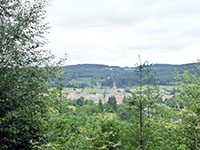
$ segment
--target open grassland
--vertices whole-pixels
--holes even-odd
[[[171,85],[160,85],[159,88],[164,90],[171,91],[177,88],[177,86],[173,85],[175,86]]]

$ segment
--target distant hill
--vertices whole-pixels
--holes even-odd
[[[138,85],[138,81],[137,77],[134,72],[134,67],[127,67],[111,66],[96,64],[80,64],[78,65],[73,65],[65,66],[64,65],[63,70],[67,72],[66,78],[64,82],[67,87],[79,88],[90,87],[94,87],[99,86],[97,87],[107,86],[112,87],[115,81],[116,86],[119,87],[129,87]],[[162,64],[156,64],[152,65],[152,72],[156,73],[155,74],[155,77],[159,80],[156,82],[160,85],[173,85],[173,82],[175,82],[174,77],[175,71],[182,72],[183,72],[183,70],[195,71],[195,63],[191,63],[191,64],[178,65]]]

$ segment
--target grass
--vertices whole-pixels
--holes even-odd
[[[86,88],[84,89],[87,94],[95,94],[99,93],[97,89],[91,88]]]
[[[167,91],[174,91],[172,90],[178,86],[168,85],[158,85],[159,88]],[[130,88],[131,91],[135,91],[139,86],[134,86]],[[145,85],[144,88],[145,90]]]
[[[169,91],[172,91],[173,89],[177,87],[178,86],[165,85],[161,85],[159,86],[161,90],[162,89]]]

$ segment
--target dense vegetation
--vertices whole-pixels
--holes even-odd
[[[169,105],[162,100],[154,79],[153,66],[139,62],[134,69],[135,79],[139,86],[132,96],[125,98],[122,104],[117,104],[114,96],[110,97],[108,102],[101,101],[97,104],[90,100],[86,100],[82,97],[74,101],[67,99],[67,95],[64,91],[65,84],[62,83],[66,76],[59,64],[51,65],[52,56],[47,55],[47,52],[40,50],[45,43],[43,36],[48,28],[44,20],[46,0],[25,1],[15,0],[1,0],[0,5],[0,94],[0,150],[27,150],[31,149],[40,150],[98,150],[102,149],[109,150],[167,150],[198,150],[200,147],[200,122],[199,118],[200,108],[200,78],[199,76],[200,66],[196,65],[196,71],[193,75],[189,70],[176,75],[177,87],[177,93],[174,105]],[[114,77],[118,73],[117,71],[112,73]],[[100,70],[99,76],[103,74]],[[50,89],[50,85],[55,87]],[[116,67],[116,70],[121,68]]]
[[[124,67],[112,66],[93,64],[83,64],[81,65],[77,65],[65,66],[64,65],[63,70],[67,72],[67,76],[65,77],[64,84],[68,87],[76,88],[95,87],[112,87],[115,81],[117,87],[121,88],[125,88],[135,86],[139,85],[138,84],[136,75],[134,71],[136,67]],[[157,84],[160,85],[174,85],[175,80],[174,77],[175,72],[178,71],[180,72],[184,70],[189,70],[191,73],[193,69],[194,71],[195,69],[195,65],[194,63],[192,64],[176,65],[160,64],[156,64],[152,65],[152,71],[156,76],[158,80],[157,79]]]

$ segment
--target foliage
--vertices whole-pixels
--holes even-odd
[[[65,78],[64,83],[67,87],[80,88],[93,87],[91,88],[98,87],[108,87],[112,87],[115,81],[117,87],[121,88],[125,88],[134,86],[138,86],[137,77],[134,71],[134,67],[124,67],[112,66],[93,64],[83,64],[79,65],[63,66],[63,70],[68,72],[67,76]],[[180,71],[182,75],[182,70],[188,70],[190,73],[194,68],[195,70],[195,64],[176,65],[158,64],[153,64],[151,68],[153,73],[154,72],[155,72],[158,79],[157,84],[160,85],[175,85],[174,74],[175,71]]]
[[[151,65],[150,65],[146,62],[142,64],[140,59],[139,65],[138,63],[136,67],[135,71],[138,78],[139,87],[135,89],[135,93],[132,93],[132,97],[129,98],[128,103],[129,108],[130,106],[130,111],[133,113],[131,119],[130,117],[130,121],[134,129],[135,129],[134,132],[138,138],[136,139],[137,140],[133,139],[134,146],[138,148],[143,150],[145,147],[149,149],[149,142],[151,142],[152,138],[150,138],[152,133],[151,124],[150,119],[155,118],[157,113],[156,112],[157,107],[156,105],[159,99],[159,95],[156,91],[156,87],[152,85],[155,81],[153,73],[152,75]],[[146,82],[146,86],[144,86],[145,84]]]
[[[45,12],[44,8],[48,2],[42,0],[38,0],[33,2],[16,0],[17,1],[9,0],[4,0],[0,2],[0,51],[0,106],[1,104],[0,113],[0,149],[31,149],[33,146],[30,141],[42,143],[45,142],[45,134],[46,130],[45,123],[48,117],[46,114],[48,108],[45,101],[47,100],[46,94],[48,93],[48,84],[50,80],[54,78],[56,69],[48,65],[52,57],[44,51],[40,49],[45,43],[43,36],[47,31],[48,27],[43,21]]]
[[[26,1],[14,0],[4,0],[0,2],[0,93],[0,149],[7,150],[24,150],[32,149],[39,150],[69,150],[73,149],[80,150],[133,150],[137,149],[150,150],[164,150],[168,149],[173,150],[198,150],[200,147],[200,122],[199,118],[200,106],[200,79],[199,72],[200,70],[199,63],[195,69],[193,64],[186,65],[188,70],[177,73],[178,89],[170,89],[178,94],[171,99],[162,103],[158,88],[155,84],[154,74],[152,72],[156,71],[160,72],[158,75],[159,80],[157,84],[168,84],[173,81],[170,76],[175,66],[168,65],[151,65],[140,63],[134,68],[136,72],[134,74],[132,68],[122,68],[114,66],[96,65],[78,65],[74,68],[64,67],[64,71],[69,68],[73,71],[68,74],[69,78],[65,79],[66,73],[61,69],[63,60],[51,67],[52,56],[41,50],[42,47],[45,43],[43,36],[47,31],[48,27],[43,21],[47,2],[44,0]],[[82,97],[72,101],[67,98],[68,94],[65,87],[67,81],[69,85],[78,87],[91,86],[95,85],[99,87],[100,83],[105,86],[112,86],[115,81],[118,87],[125,86],[132,96],[124,99],[122,104],[117,104],[115,96],[110,97],[108,102],[101,101],[97,104]],[[135,86],[137,80],[139,87],[133,91],[129,90],[127,86]],[[95,89],[88,89],[88,93],[96,93]],[[71,82],[71,78],[75,80],[77,85]],[[79,79],[84,79],[86,83],[79,81]],[[104,94],[104,100],[107,93],[105,89]],[[176,66],[180,69],[183,66]],[[192,73],[192,67],[195,73]],[[166,71],[163,67],[167,67]]]
[[[111,96],[111,98],[110,96],[107,103],[108,105],[108,111],[112,112],[116,112],[117,110],[117,102],[115,96]]]
[[[199,74],[200,70],[200,66],[198,63],[197,66],[197,70],[194,71],[196,72],[191,73],[187,71],[184,71],[184,74],[177,74],[177,77],[179,89],[179,94],[176,98],[182,103],[183,107],[180,111],[181,125],[181,135],[185,137],[184,139],[180,140],[180,143],[185,143],[187,148],[190,149],[199,149],[200,147],[200,141],[199,143],[200,135],[199,125],[200,119],[200,90],[199,92],[200,86],[200,78]]]

